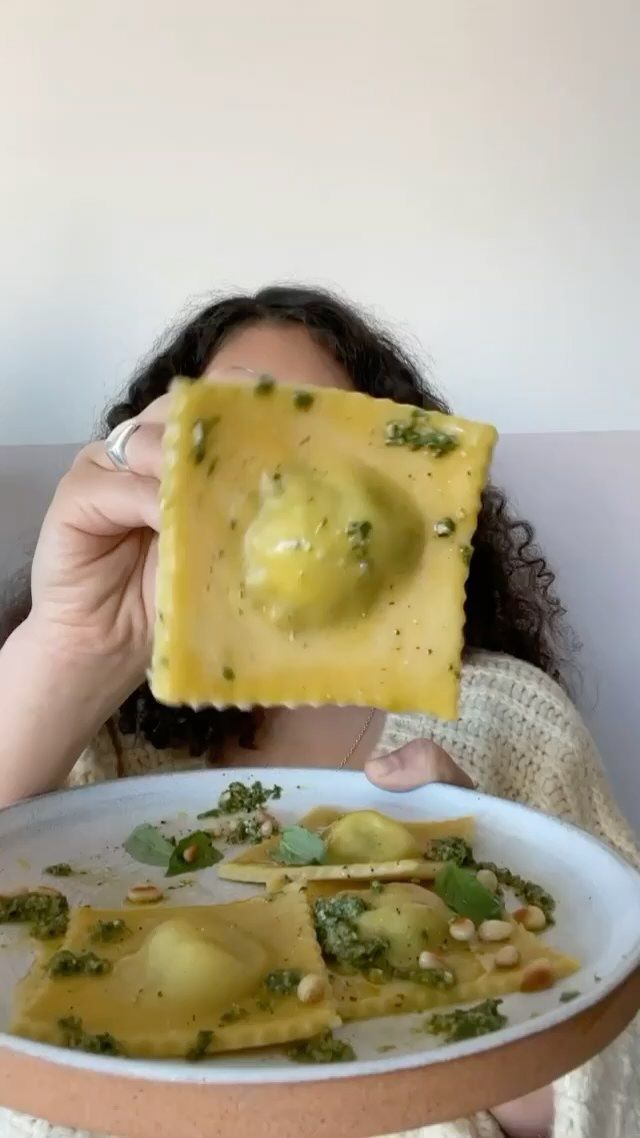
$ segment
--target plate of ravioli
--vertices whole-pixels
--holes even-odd
[[[0,1102],[31,1114],[128,1138],[245,1135],[371,1135],[431,1123],[513,1098],[584,1062],[621,1032],[640,1004],[640,877],[602,844],[561,821],[473,791],[437,785],[400,795],[376,789],[359,773],[283,768],[159,775],[61,792],[11,808],[0,814]]]

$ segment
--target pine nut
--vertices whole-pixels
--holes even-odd
[[[546,917],[542,909],[534,905],[530,905],[519,909],[513,913],[514,919],[524,927],[527,931],[534,932],[542,931],[547,925]]]
[[[455,940],[461,942],[468,942],[475,936],[475,925],[469,918],[461,917],[455,917],[449,923],[449,932],[451,937]]]
[[[498,879],[495,873],[489,869],[479,869],[476,875],[478,882],[485,888],[492,893],[496,893],[498,886]]]
[[[152,884],[146,883],[140,883],[130,887],[127,893],[127,899],[130,903],[137,904],[151,904],[159,902],[164,896],[163,891],[158,887]]]
[[[555,981],[555,974],[549,962],[543,959],[539,959],[531,962],[524,968],[520,984],[520,990],[523,992],[535,992],[544,990],[552,987]]]
[[[418,965],[421,970],[441,970],[443,966],[442,960],[435,954],[425,950],[420,953],[418,960]]]
[[[520,961],[520,954],[517,948],[513,945],[505,945],[498,950],[495,956],[495,963],[498,968],[509,968],[516,967]]]
[[[506,921],[497,919],[490,919],[482,922],[478,928],[478,934],[481,941],[488,942],[498,942],[508,940],[512,932],[512,927],[510,923]]]
[[[192,862],[196,860],[198,853],[198,846],[194,843],[185,848],[182,853],[182,858],[187,864],[191,864]]]
[[[297,997],[300,1002],[306,1004],[316,1003],[323,999],[325,992],[325,983],[322,977],[316,974],[306,974],[300,981],[297,987]]]

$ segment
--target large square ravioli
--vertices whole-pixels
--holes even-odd
[[[463,636],[465,585],[477,517],[496,434],[491,426],[341,390],[289,387],[264,378],[252,386],[229,381],[176,381],[165,439],[157,595],[159,601],[150,681],[156,699],[169,704],[235,706],[330,703],[368,705],[394,711],[421,711],[456,718]]]
[[[257,897],[225,905],[121,910],[74,909],[62,949],[78,954],[90,950],[109,962],[111,970],[103,975],[50,977],[45,959],[37,962],[22,985],[12,1030],[16,1034],[52,1043],[64,1042],[60,1021],[74,1017],[88,1034],[111,1033],[125,1054],[140,1057],[185,1057],[190,1053],[202,1033],[207,1033],[207,1053],[244,1049],[308,1038],[340,1023],[304,896],[284,893],[269,898]],[[302,1004],[294,991],[278,995],[265,986],[266,975],[283,970],[324,978],[326,992],[316,1004]],[[116,943],[95,943],[91,929],[114,920],[125,920],[128,935]]]
[[[300,819],[300,826],[325,837],[335,824],[344,821],[345,828],[358,826],[356,838],[347,831],[347,841],[356,852],[349,858],[343,848],[331,857],[331,845],[327,846],[329,859],[319,864],[283,864],[279,859],[280,836],[276,835],[248,848],[221,863],[217,870],[222,879],[264,884],[276,890],[289,881],[364,880],[380,879],[403,880],[410,879],[433,880],[443,863],[425,856],[432,841],[445,838],[461,838],[470,843],[474,833],[474,819],[470,816],[443,820],[399,821],[373,811],[346,812],[331,806],[317,806]],[[403,832],[414,849],[408,856],[394,856],[385,851],[375,827],[381,823],[392,829],[391,840]]]
[[[462,944],[446,936],[435,948],[442,966],[454,978],[450,986],[432,986],[428,981],[428,973],[422,972],[420,981],[387,976],[382,970],[359,971],[344,968],[328,959],[329,974],[338,1012],[343,1021],[365,1019],[418,1012],[454,1004],[465,1004],[489,998],[498,998],[520,991],[526,966],[542,960],[550,965],[555,983],[575,973],[580,966],[579,961],[547,944],[540,936],[526,930],[512,918],[506,916],[512,930],[507,942],[517,949],[519,959],[516,967],[500,969],[495,966],[495,954],[500,945],[484,943],[476,938],[469,944]],[[310,881],[302,887],[311,910],[317,900],[354,892],[354,888],[335,881]],[[402,885],[402,889],[411,890],[408,900],[412,901],[423,890],[425,901],[429,899],[440,907],[441,903],[426,887]],[[399,918],[404,899],[393,884],[388,887],[389,903]],[[355,884],[355,893],[370,902],[381,903],[380,893],[372,893],[363,882]],[[449,911],[448,919],[456,915]]]

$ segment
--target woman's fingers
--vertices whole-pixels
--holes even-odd
[[[163,426],[158,423],[140,422],[138,430],[131,435],[126,445],[127,471],[116,470],[107,454],[104,442],[92,442],[79,453],[69,471],[60,482],[43,527],[44,534],[60,525],[65,527],[68,541],[72,543],[74,532],[100,538],[113,538],[132,530],[147,528],[157,531],[159,527],[159,482],[161,471]]]
[[[428,739],[416,739],[383,757],[368,760],[365,764],[365,773],[371,782],[384,789],[396,791],[407,791],[429,783],[438,782],[473,788],[473,782],[443,748]]]
[[[141,419],[135,420],[137,428],[126,442],[125,451],[127,464],[131,473],[150,478],[160,479],[162,467],[162,439],[165,426],[159,422],[151,422]],[[105,441],[97,441],[84,448],[76,458],[73,469],[77,467],[83,468],[90,464],[121,477],[123,472],[116,470],[107,452]]]
[[[69,529],[99,538],[110,538],[137,529],[148,527],[158,532],[159,527],[159,499],[157,479],[135,473],[108,471],[87,459],[82,467],[75,467],[59,484],[51,513],[46,520],[44,530],[52,524],[62,524]]]

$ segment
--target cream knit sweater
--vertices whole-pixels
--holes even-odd
[[[528,804],[570,820],[608,842],[627,859],[638,864],[640,854],[629,827],[611,799],[595,747],[576,710],[555,683],[532,666],[499,654],[478,653],[463,668],[460,720],[449,724],[421,715],[389,715],[376,754],[386,753],[415,738],[427,737],[441,744],[486,793]],[[553,1138],[640,1138],[640,1024],[638,1020],[611,1046],[589,1064],[558,1081],[554,1088],[555,1111]],[[104,1138],[108,1136],[68,1130],[0,1109],[0,1138]],[[115,777],[117,761],[108,733],[104,731],[75,767],[70,782],[77,784]],[[126,775],[201,765],[198,760],[185,763],[184,757],[170,751],[157,752],[148,744],[137,741],[123,750]],[[472,1118],[413,1131],[414,1138],[502,1138],[503,1132],[489,1113],[482,1113]]]

